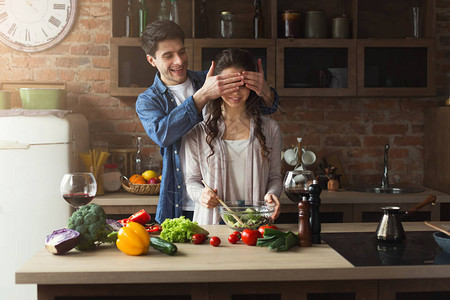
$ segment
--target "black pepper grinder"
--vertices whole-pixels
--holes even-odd
[[[319,210],[321,202],[320,195],[322,189],[321,188],[317,180],[313,180],[313,183],[309,187],[309,202],[311,205],[311,215],[310,220],[312,236],[312,244],[321,244],[321,235],[320,237],[321,229],[321,225],[319,215]]]
[[[310,220],[311,212],[311,206],[306,196],[304,196],[302,202],[301,200],[298,204],[299,214],[299,226],[298,230],[299,244],[302,247],[308,247],[312,246],[312,236]]]

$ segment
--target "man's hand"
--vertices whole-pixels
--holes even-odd
[[[214,76],[215,62],[213,61],[207,74],[205,82],[201,89],[198,90],[193,96],[194,100],[196,104],[197,110],[199,114],[208,101],[216,99],[227,93],[233,92],[238,90],[240,86],[244,85],[244,76],[239,73],[233,73],[222,75],[218,75]]]
[[[214,192],[210,190],[211,189],[205,187],[202,191],[201,199],[200,200],[200,204],[208,209],[216,207],[219,205],[219,202],[217,194],[217,189],[214,189]]]
[[[242,73],[244,77],[244,82],[247,88],[252,90],[265,101],[267,106],[272,106],[274,100],[274,96],[268,84],[264,78],[264,73],[261,59],[258,59],[258,72],[244,71]]]

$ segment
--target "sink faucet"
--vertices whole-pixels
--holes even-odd
[[[387,144],[385,145],[384,154],[384,169],[382,178],[381,187],[383,189],[388,189],[389,187],[388,167],[388,156],[389,144]]]

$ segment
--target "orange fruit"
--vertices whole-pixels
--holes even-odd
[[[145,184],[147,183],[145,179],[141,176],[143,175],[135,174],[130,177],[129,181],[134,184]]]

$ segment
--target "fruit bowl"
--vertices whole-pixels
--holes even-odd
[[[275,210],[275,206],[270,206],[264,205],[260,206],[252,205],[247,206],[229,206],[230,212],[225,207],[221,206],[218,207],[219,213],[222,219],[228,227],[234,230],[241,231],[245,229],[258,229],[261,225],[271,224],[272,222],[271,216]],[[242,223],[238,221],[242,221]]]
[[[160,187],[160,183],[156,184],[135,184],[130,182],[127,177],[123,176],[121,176],[121,184],[125,191],[129,192],[130,193],[144,195],[158,195],[159,193]]]

